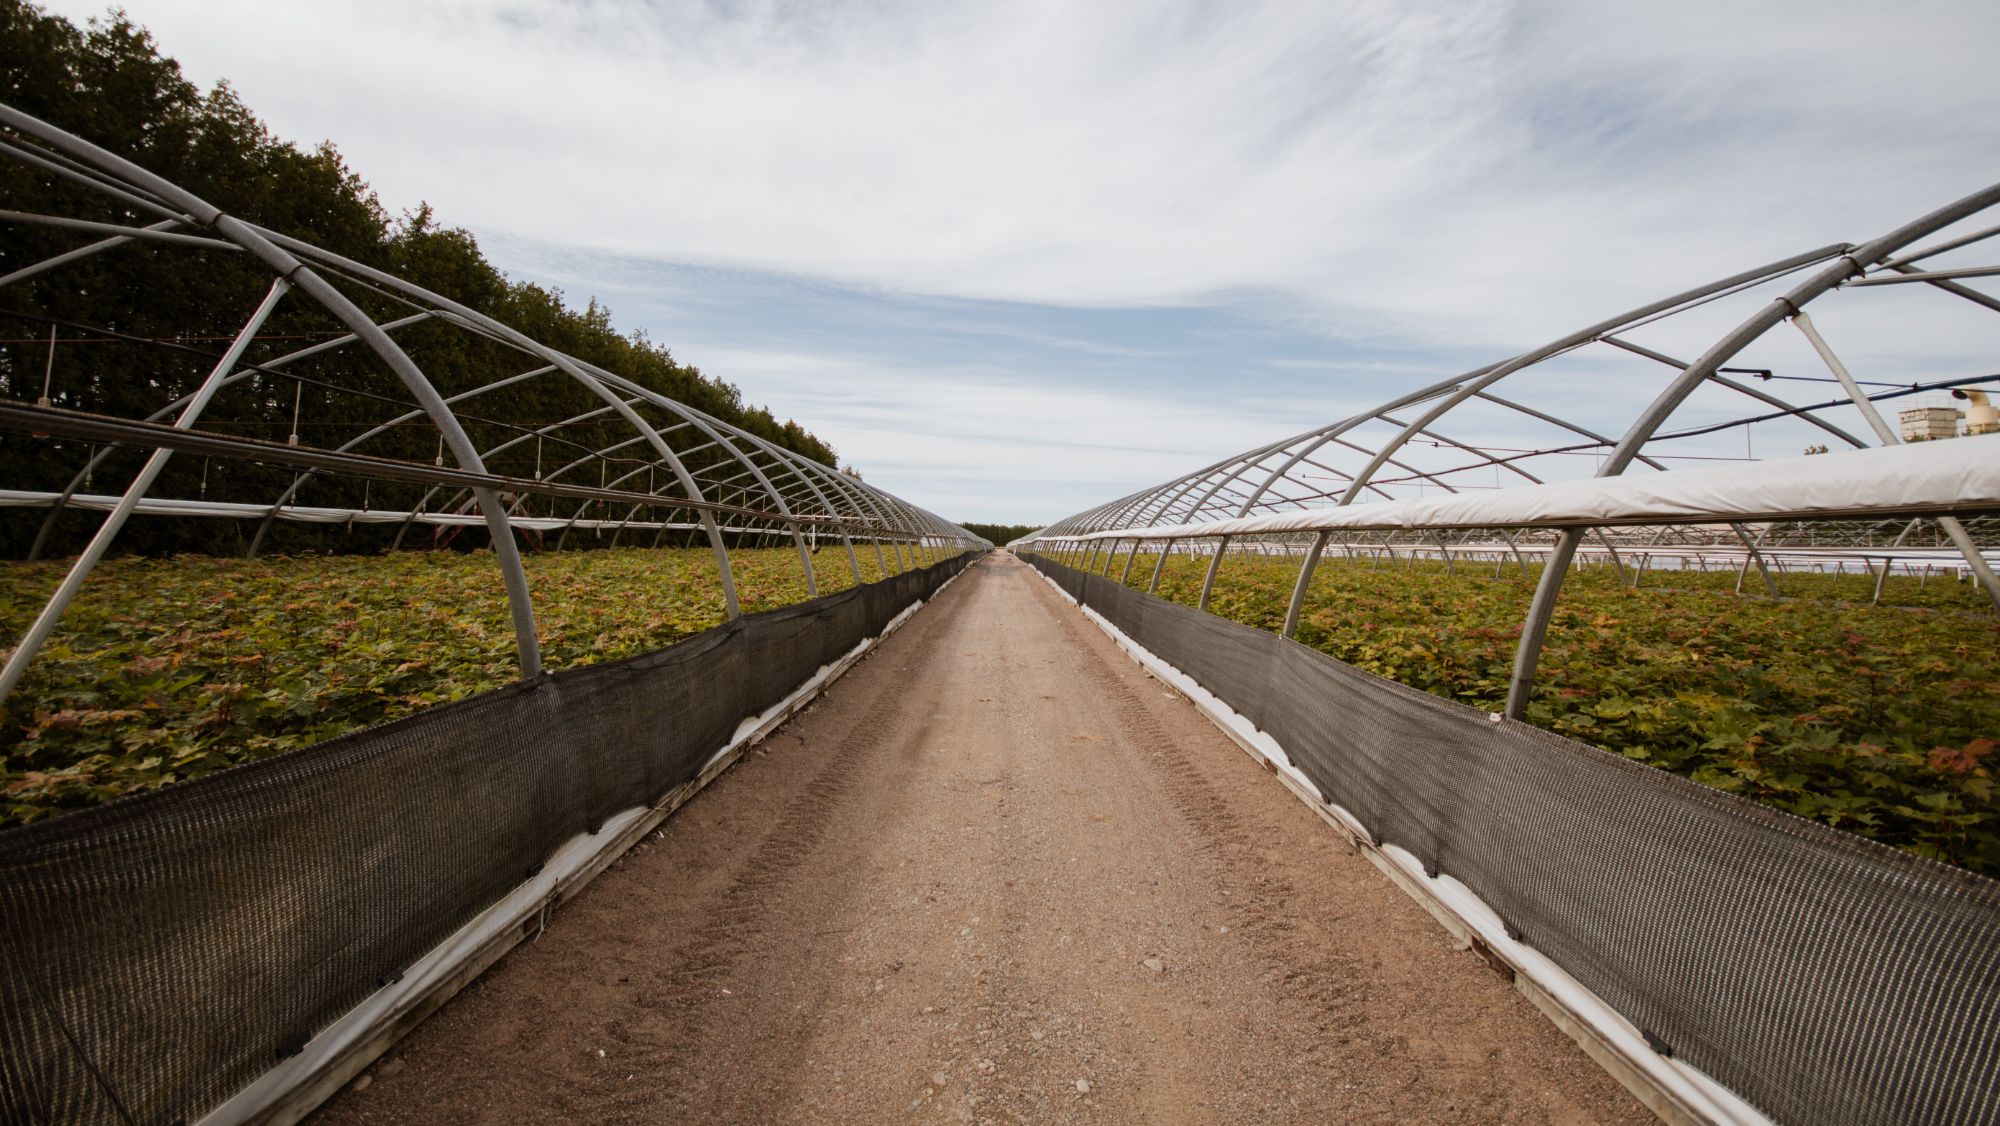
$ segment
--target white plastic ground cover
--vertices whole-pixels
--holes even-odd
[[[257,1120],[293,1091],[317,1079],[322,1070],[337,1063],[353,1047],[422,1002],[463,964],[499,935],[521,927],[567,889],[573,877],[638,841],[626,839],[627,831],[657,808],[642,804],[609,817],[595,834],[580,834],[563,843],[538,872],[419,959],[397,981],[377,991],[315,1037],[301,1051],[270,1070],[199,1120],[199,1126],[229,1126]],[[962,570],[942,583],[928,600],[917,600],[893,618],[878,636],[865,639],[832,664],[824,666],[777,705],[743,721],[729,742],[706,761],[696,780],[768,735],[962,575]],[[662,804],[688,797],[678,786]]]
[[[1194,524],[1162,525],[1053,537],[1065,541],[1174,538],[1324,530],[1576,526],[1658,523],[1742,522],[1925,512],[1948,513],[2000,508],[2000,439],[1981,436],[1764,461],[1725,468],[1684,470],[1525,486],[1477,494],[1340,506]]]
[[[1280,744],[1186,674],[1135,642],[1112,622],[1086,605],[1081,611],[1150,674],[1184,696],[1239,745],[1265,761],[1333,817],[1376,860],[1394,868],[1404,887],[1430,897],[1429,909],[1442,910],[1593,1033],[1599,1041],[1686,1112],[1700,1120],[1725,1126],[1773,1126],[1770,1119],[1705,1073],[1652,1050],[1638,1029],[1546,955],[1508,936],[1500,917],[1468,887],[1448,875],[1426,876],[1421,860],[1396,845],[1378,845],[1363,825],[1344,807],[1328,801],[1315,784],[1295,767]],[[1051,578],[1037,568],[1037,573],[1068,602],[1077,602]]]

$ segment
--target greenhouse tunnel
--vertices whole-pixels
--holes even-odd
[[[1943,370],[1931,356],[1994,351],[2000,300],[1987,291],[2000,185],[1860,243],[1831,243],[1686,290],[1525,351],[1064,518],[1004,548],[814,457],[802,436],[734,423],[398,275],[232,213],[73,133],[0,105],[0,158],[11,186],[4,252],[0,510],[11,554],[50,579],[8,631],[0,700],[23,716],[74,646],[65,633],[97,572],[137,533],[165,554],[403,553],[466,569],[462,598],[504,611],[509,646],[486,682],[182,782],[0,829],[0,1120],[286,1122],[313,1112],[663,822],[903,628],[1023,575],[1011,598],[1045,597],[1187,701],[1520,992],[1650,1111],[1673,1122],[1962,1122],[2000,1117],[2000,913],[1990,787],[1945,844],[1869,839],[1834,817],[1766,802],[1598,738],[1563,703],[1580,694],[1551,637],[1588,626],[1574,600],[1686,596],[1805,617],[1816,600],[1989,642],[2000,601],[2000,443],[1985,396],[2000,393],[2000,372]],[[698,553],[712,603],[660,641],[615,652],[564,640],[542,567],[592,551]],[[1430,684],[1372,664],[1343,606],[1390,582],[1425,585],[1422,604],[1489,603],[1475,672]],[[103,296],[194,281],[234,303],[187,304],[178,323],[87,318]]]

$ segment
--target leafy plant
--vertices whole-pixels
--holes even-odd
[[[27,821],[291,750],[504,685],[518,678],[516,642],[491,555],[430,552],[367,557],[119,558],[102,564],[0,713],[0,824]],[[723,597],[712,554],[704,549],[620,549],[527,555],[544,664],[554,671],[653,651],[724,621]],[[808,597],[800,556],[790,547],[731,551],[735,582],[744,612],[774,609]],[[68,563],[0,564],[0,641],[11,647],[59,581]],[[813,560],[822,595],[854,584],[844,551],[824,548]],[[883,577],[871,550],[856,551],[864,582]]]
[[[1983,873],[2000,875],[2000,807],[1994,785],[2000,766],[2000,624],[1971,584],[1893,577],[1881,606],[1870,605],[1874,580],[1859,575],[1784,575],[1780,601],[1735,594],[1735,573],[1653,572],[1636,591],[1613,569],[1593,566],[1569,575],[1547,639],[1526,718],[1539,726],[1788,812]],[[1500,573],[1461,564],[1455,577],[1440,564],[1328,553],[1310,585],[1297,639],[1348,663],[1414,687],[1493,711],[1501,709],[1533,587],[1508,564]],[[1300,565],[1297,557],[1230,555],[1218,574],[1209,611],[1259,628],[1280,629]],[[1163,569],[1157,594],[1196,605],[1209,559],[1176,554]],[[1159,557],[1141,555],[1127,573],[1120,557],[1110,573],[1143,590]]]

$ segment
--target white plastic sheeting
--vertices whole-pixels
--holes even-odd
[[[1764,461],[1725,468],[1690,470],[1536,485],[1476,494],[1322,508],[1194,524],[1159,525],[1052,538],[1068,541],[1189,538],[1350,529],[1389,529],[1586,526],[1631,524],[1784,521],[1905,514],[1960,514],[2000,508],[2000,438],[1973,437]]]

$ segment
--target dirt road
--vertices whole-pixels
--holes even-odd
[[[321,1111],[320,1122],[1061,1122],[1648,1121],[1650,1116],[1472,953],[1456,951],[1436,924],[1191,708],[1147,676],[1022,563],[1000,556],[977,565],[830,691],[561,910],[538,941],[519,948]]]

